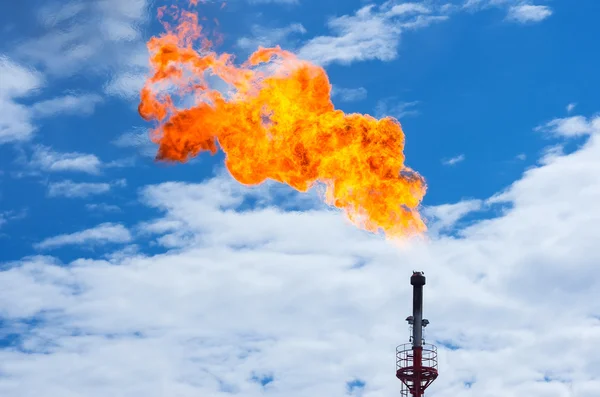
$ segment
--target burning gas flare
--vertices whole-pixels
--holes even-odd
[[[204,151],[215,154],[220,148],[226,156],[225,165],[235,179],[244,185],[257,185],[269,179],[284,183],[303,193],[318,183],[326,187],[324,200],[329,204],[344,210],[349,219],[357,226],[372,232],[383,231],[387,237],[401,237],[419,234],[427,229],[417,210],[426,190],[424,179],[404,164],[404,134],[398,121],[389,117],[378,120],[368,115],[348,114],[334,108],[331,99],[331,85],[323,68],[297,58],[294,54],[279,48],[259,48],[243,64],[235,66],[232,54],[216,53],[196,14],[173,7],[159,9],[159,18],[165,28],[165,33],[148,41],[152,72],[141,92],[140,114],[145,120],[157,122],[150,138],[158,145],[157,160],[184,162]],[[168,13],[177,23],[173,26],[163,20]]]

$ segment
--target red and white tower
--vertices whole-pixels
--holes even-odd
[[[401,396],[407,396],[422,397],[426,388],[438,377],[437,360],[437,348],[433,345],[424,343],[423,334],[423,328],[429,324],[429,320],[423,319],[423,288],[426,279],[422,272],[413,272],[410,281],[413,288],[413,314],[406,319],[412,328],[410,343],[401,345],[396,348],[396,376],[402,383]]]

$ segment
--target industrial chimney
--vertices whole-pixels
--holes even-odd
[[[424,343],[423,334],[423,328],[429,324],[429,320],[423,319],[423,287],[426,282],[425,275],[421,272],[413,272],[410,281],[413,288],[413,314],[406,319],[410,325],[412,330],[410,343],[401,345],[396,348],[396,377],[402,381],[401,396],[423,397],[425,389],[438,377],[437,362],[437,348],[433,345]]]

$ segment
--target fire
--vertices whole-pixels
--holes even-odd
[[[325,185],[325,203],[342,209],[355,225],[372,232],[383,231],[387,237],[400,237],[418,234],[427,229],[418,211],[426,190],[424,179],[404,164],[405,136],[398,121],[389,117],[378,120],[370,115],[348,114],[334,108],[331,99],[331,86],[324,68],[298,58],[292,53],[278,48],[259,48],[242,65],[236,65],[231,54],[215,52],[211,41],[200,25],[196,14],[173,7],[161,7],[158,15],[167,32],[148,41],[152,72],[141,92],[140,114],[145,120],[157,122],[151,138],[158,145],[157,160],[184,162],[206,151],[215,154],[220,148],[226,156],[225,167],[240,184],[255,185],[269,179],[284,183],[303,193],[317,184]],[[166,12],[178,22],[174,27],[163,20]],[[176,105],[177,100],[189,103]]]

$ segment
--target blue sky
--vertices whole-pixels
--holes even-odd
[[[325,67],[333,87],[333,103],[343,111],[398,117],[406,135],[406,163],[425,177],[429,188],[421,209],[431,222],[428,240],[399,247],[356,228],[321,203],[314,192],[304,195],[273,183],[249,189],[234,182],[222,168],[223,156],[203,154],[188,164],[155,163],[146,123],[137,115],[138,94],[148,70],[145,40],[162,31],[154,16],[159,2],[103,0],[59,2],[30,0],[2,5],[0,18],[0,246],[0,393],[9,396],[48,395],[212,395],[238,393],[253,395],[386,395],[400,388],[389,365],[395,344],[405,343],[404,313],[409,311],[408,277],[413,268],[424,268],[431,279],[426,305],[433,340],[446,341],[440,352],[445,373],[432,387],[431,396],[512,395],[592,396],[600,393],[598,353],[589,352],[575,365],[576,343],[600,346],[600,312],[597,239],[600,216],[599,73],[597,1],[492,0],[400,2],[336,1],[229,1],[224,9],[213,3],[196,8],[202,14],[217,19],[225,40],[219,51],[233,52],[241,61],[259,45],[279,45]],[[581,337],[576,342],[569,326],[554,324],[557,311],[568,308],[567,301],[581,303],[568,317]],[[116,373],[102,369],[126,351],[128,368]],[[543,350],[550,345],[566,350],[564,362],[552,362]],[[465,362],[488,361],[487,369]],[[511,367],[513,360],[522,360],[523,369]],[[330,371],[316,372],[315,368],[329,365]]]

